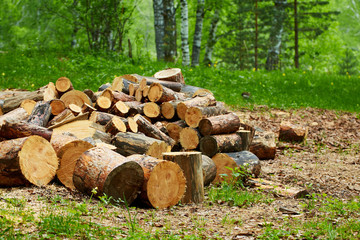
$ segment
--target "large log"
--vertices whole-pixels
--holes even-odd
[[[238,130],[239,130],[240,125],[240,121],[239,117],[235,114],[234,113],[230,113],[228,114],[210,117],[203,119],[199,122],[199,129],[200,133],[204,136],[210,135],[221,134],[236,132]],[[191,110],[191,108],[187,110]]]
[[[163,156],[165,160],[173,161],[178,164],[183,171],[186,181],[186,190],[184,196],[181,200],[182,203],[201,203],[204,199],[204,186],[202,166],[202,157],[200,152],[173,152],[169,153],[164,153]]]
[[[283,121],[285,122],[281,122],[280,126],[279,135],[279,139],[280,141],[297,142],[302,142],[306,139],[308,132],[308,127],[306,127],[298,125],[293,124],[289,122],[287,122]]]
[[[2,112],[5,113],[7,113],[19,107],[22,101],[26,99],[30,99],[35,101],[39,101],[43,100],[44,93],[45,89],[43,88],[39,89],[39,90],[31,92],[27,92],[25,91],[20,94],[16,94],[15,96],[11,97],[7,97],[7,98],[3,100],[2,108]]]
[[[144,173],[140,165],[136,162],[127,160],[125,157],[107,148],[95,147],[84,152],[80,157],[76,164],[73,177],[74,186],[81,192],[91,195],[94,189],[96,189],[96,193],[95,195],[99,197],[105,194],[110,197],[115,201],[119,199],[126,201],[129,205],[134,201],[138,194],[144,181]]]
[[[2,137],[6,139],[11,139],[27,137],[34,135],[37,135],[42,137],[49,141],[51,139],[52,133],[53,131],[48,129],[44,127],[29,123],[24,121],[16,122],[9,122],[5,121],[5,122],[0,128],[0,137]]]
[[[0,142],[0,186],[5,187],[19,186],[29,184],[29,182],[37,186],[43,186],[48,184],[55,176],[58,165],[58,159],[54,150],[50,143],[45,139],[39,136],[29,136],[31,137],[19,138]]]
[[[11,122],[16,122],[24,120],[28,118],[29,116],[26,110],[22,108],[17,108],[5,114],[0,116],[0,126],[4,124],[6,122],[4,121]]]
[[[158,158],[162,158],[162,153],[171,151],[171,147],[164,142],[154,138],[148,137],[142,134],[130,133],[131,132],[122,133],[120,132],[115,135],[111,143],[117,147],[117,152],[125,156],[136,154],[144,154]]]
[[[209,157],[205,155],[202,155],[202,164],[203,178],[204,186],[207,186],[215,179],[217,171],[217,168],[213,160]]]
[[[159,71],[154,74],[154,77],[160,80],[168,81],[173,82],[178,82],[182,84],[185,84],[183,75],[180,68],[170,68],[168,69]]]
[[[258,132],[255,136],[250,146],[250,151],[256,155],[259,159],[264,160],[274,159],[276,154],[276,150],[275,133],[271,132]]]
[[[160,160],[156,158],[149,156],[136,154],[130,156],[126,159],[139,163],[142,168],[144,172],[144,183],[139,198],[141,202],[155,208],[165,208],[170,207],[178,203],[184,195],[186,186],[186,181],[182,170],[179,165],[169,161]]]
[[[199,107],[192,107],[188,108],[185,114],[185,120],[188,125],[189,126],[195,128],[199,126],[201,120],[208,117],[226,114],[229,113],[222,102],[217,102],[217,106]],[[232,120],[230,120],[224,119],[220,119],[226,124]],[[232,114],[237,117],[237,121],[240,126],[240,121],[236,114]],[[231,131],[229,130],[225,133],[229,133],[237,130]],[[234,119],[233,115],[232,117],[231,115],[231,119]],[[239,128],[238,126],[237,129]],[[209,135],[211,134],[206,134]]]
[[[47,125],[51,115],[51,106],[49,102],[46,102],[40,101],[38,102],[37,102],[32,112],[27,120],[28,123],[44,127]]]
[[[242,151],[243,149],[242,139],[239,133],[232,133],[230,134],[226,134],[216,135],[206,136],[200,139],[200,151],[204,154],[210,157],[214,156],[216,153],[221,152],[235,152]]]
[[[212,106],[216,105],[216,102],[215,97],[210,94],[209,95],[203,96],[199,96],[182,102],[177,105],[177,109],[176,109],[178,117],[183,120],[185,120],[185,115],[188,108],[193,107],[197,107],[195,106],[202,107]]]
[[[182,129],[179,135],[179,141],[182,147],[186,150],[193,150],[197,148],[199,144],[200,136],[200,134],[197,129],[187,127]]]

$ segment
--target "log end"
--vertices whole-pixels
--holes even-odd
[[[203,154],[208,156],[211,157],[213,156],[219,151],[217,142],[213,137],[209,136],[204,136],[206,137],[201,138],[200,143],[200,150]]]

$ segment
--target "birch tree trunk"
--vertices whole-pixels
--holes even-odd
[[[180,1],[181,7],[181,39],[182,59],[182,63],[184,66],[188,66],[190,63],[189,44],[189,42],[188,37],[189,39],[188,31],[189,33],[188,26],[188,7],[187,0],[182,0]]]
[[[286,13],[285,8],[287,4],[287,0],[274,0],[274,12],[273,23],[271,29],[269,41],[269,47],[268,54],[266,62],[266,69],[269,70],[273,70],[277,69],[279,60],[279,56],[282,39],[283,28],[283,24],[285,20],[286,16]]]
[[[198,0],[197,6],[196,19],[195,29],[193,42],[192,57],[192,61],[191,65],[194,66],[198,66],[199,64],[200,53],[202,33],[203,24],[204,12],[205,0]]]
[[[204,64],[207,65],[212,65],[212,55],[214,47],[214,46],[216,43],[216,34],[217,28],[220,18],[220,9],[218,8],[216,8],[214,14],[212,18],[211,25],[209,33],[209,36],[207,41],[205,55],[204,60]]]
[[[164,50],[163,48],[164,44],[163,40],[164,36],[164,17],[163,12],[164,14],[163,4],[163,0],[153,0],[154,18],[155,36],[157,59],[159,61],[164,59]]]
[[[165,61],[172,62],[174,62],[176,54],[177,47],[176,46],[176,22],[175,13],[174,0],[163,0],[164,20],[164,39],[163,37],[164,45],[164,57]]]

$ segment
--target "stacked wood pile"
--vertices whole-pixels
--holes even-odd
[[[130,203],[136,199],[153,207],[169,207],[181,200],[185,202],[201,202],[203,198],[203,190],[193,187],[201,182],[205,185],[223,180],[218,176],[227,171],[227,167],[243,165],[245,161],[236,161],[237,154],[249,148],[253,134],[240,120],[236,114],[227,110],[224,103],[218,102],[209,90],[186,85],[180,69],[169,69],[158,72],[152,78],[134,74],[117,77],[110,83],[103,84],[96,92],[89,89],[75,90],[70,79],[63,76],[34,92],[5,91],[0,94],[0,181],[0,186],[16,186],[30,184],[41,186],[48,184],[54,177],[68,188],[90,194],[95,187],[99,196],[105,193],[115,199],[119,198],[124,199]],[[192,159],[193,166],[185,166],[181,158]],[[201,158],[192,156],[188,151],[197,151],[202,153]],[[223,159],[226,152],[226,163],[212,159]],[[253,175],[258,175],[259,165]],[[176,152],[174,156],[165,153]],[[203,173],[200,178],[198,169]]]

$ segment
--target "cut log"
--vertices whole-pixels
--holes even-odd
[[[49,101],[51,108],[51,114],[55,116],[59,115],[60,113],[64,111],[66,107],[63,101],[59,99],[54,99],[50,101]]]
[[[84,93],[80,91],[76,90],[72,90],[68,92],[67,92],[61,96],[60,100],[62,100],[67,108],[70,105],[68,104],[73,104],[77,105],[81,107],[86,103],[90,105],[92,105],[92,103],[89,97]]]
[[[76,117],[77,116],[82,113],[82,107],[79,106],[74,104],[70,104],[69,107],[69,108],[73,113]]]
[[[144,154],[158,158],[162,158],[162,152],[168,152],[171,150],[171,146],[167,145],[165,142],[140,134],[132,133],[128,132],[124,133],[118,132],[120,133],[116,134],[112,142],[117,148],[117,152],[125,156],[128,156],[134,154]]]
[[[258,132],[255,136],[250,146],[250,151],[256,155],[259,159],[264,160],[275,159],[276,149],[275,134],[272,132]]]
[[[185,98],[186,97],[182,94],[174,91],[170,89],[165,87],[158,83],[154,83],[150,85],[149,93],[148,94],[148,99],[152,102],[159,102],[157,103],[168,102],[174,100],[184,100]]]
[[[199,129],[200,133],[204,136],[210,135],[221,134],[236,132],[238,130],[239,130],[240,125],[240,121],[239,117],[235,114],[234,113],[230,113],[228,114],[210,117],[202,119],[199,123]],[[191,123],[196,123],[196,121],[189,121]],[[191,107],[187,112],[191,111]],[[196,118],[194,119],[198,119],[200,118]],[[186,122],[186,117],[185,120]],[[186,123],[189,124],[188,122]]]
[[[84,152],[80,157],[76,164],[73,179],[75,187],[81,192],[92,195],[93,189],[96,189],[96,196],[100,197],[106,194],[106,196],[110,197],[114,200],[120,199],[127,202],[130,205],[136,198],[144,182],[144,173],[140,165],[133,161],[129,161],[123,156],[107,148],[94,147]]]
[[[199,144],[200,136],[200,134],[197,129],[187,127],[182,129],[179,135],[179,141],[182,147],[186,150],[193,150],[197,148]]]
[[[122,78],[123,83],[123,87],[122,91],[118,91],[121,92],[122,92],[126,94],[129,94],[129,85],[133,83],[133,82],[130,81],[124,78]]]
[[[230,133],[232,134],[228,134],[216,135],[206,136],[200,139],[200,151],[204,154],[210,157],[214,156],[216,153],[221,152],[238,152],[244,150],[241,148],[243,148],[241,136],[237,133]]]
[[[155,73],[154,76],[156,78],[160,80],[168,81],[173,82],[178,82],[182,84],[185,84],[183,75],[180,68],[171,68],[169,69],[163,70]]]
[[[110,112],[111,113],[118,116],[123,117],[125,117],[128,113],[130,108],[123,102],[122,101],[118,101],[118,103],[117,101],[111,109]]]
[[[218,183],[224,181],[228,181],[233,178],[232,173],[233,171],[230,169],[235,169],[237,166],[236,162],[230,157],[225,153],[216,153],[212,158],[217,170],[215,180],[214,178],[213,183]]]
[[[26,99],[22,101],[20,105],[21,108],[25,109],[28,114],[30,115],[32,112],[36,104],[36,102],[34,100]]]
[[[200,152],[173,152],[169,153],[164,153],[163,155],[164,159],[177,163],[183,171],[186,181],[186,190],[184,196],[181,200],[182,203],[199,203],[203,202],[204,198],[204,186],[202,166],[202,157]]]
[[[87,113],[91,114],[92,112],[97,110],[97,109],[90,105],[86,103],[85,102],[81,109],[82,113]]]
[[[124,84],[123,82],[123,78],[121,77],[116,77],[113,81],[111,85],[111,90],[115,91],[122,92]]]
[[[142,94],[144,98],[147,98],[150,88],[150,86],[147,86],[143,89]]]
[[[143,114],[143,110],[144,104],[140,102],[135,101],[131,101],[129,102],[124,102],[129,108],[129,113],[128,115],[130,116],[134,116],[138,114]]]
[[[212,121],[208,127],[208,120],[206,126],[206,127],[215,128],[212,134],[227,133],[233,132],[239,129],[240,121],[236,114],[231,115],[227,114],[228,112],[224,105],[219,104],[218,106],[200,107],[192,107],[188,108],[185,114],[185,120],[188,126],[195,128],[199,126],[201,120],[211,117],[209,121]],[[216,118],[217,115],[224,116]],[[226,127],[222,124],[228,125],[231,125]],[[215,133],[217,129],[220,133]],[[222,125],[219,129],[218,124]],[[234,119],[234,123],[230,122]],[[236,128],[237,124],[239,126]],[[210,133],[205,135],[210,135]],[[210,125],[214,124],[214,126]]]
[[[205,91],[207,90],[199,87],[188,85],[183,85],[181,89],[182,94],[183,93],[190,98],[192,98],[194,95],[196,91],[201,90],[205,90]]]
[[[96,108],[101,111],[108,111],[110,109],[112,102],[109,98],[104,96],[101,96],[97,99],[96,104]]]
[[[216,101],[213,95],[207,95],[206,96],[200,97],[196,97],[182,102],[177,105],[177,109],[176,109],[178,117],[183,120],[185,120],[185,115],[188,108],[193,107],[197,107],[195,106],[202,107],[212,106],[216,105]]]
[[[144,172],[144,183],[141,190],[141,194],[139,196],[140,201],[152,207],[161,209],[170,207],[176,205],[180,201],[183,196],[185,192],[186,185],[186,181],[182,170],[179,165],[169,161],[160,160],[150,156],[142,155],[131,155],[126,159],[139,163],[142,168]]]
[[[138,90],[143,91],[147,85],[146,80],[145,78],[141,78],[140,83],[139,81],[139,86]]]
[[[64,135],[54,135],[51,140],[51,143],[56,153],[60,163],[56,175],[60,182],[66,187],[72,190],[76,189],[73,182],[73,175],[75,168],[76,163],[80,156],[86,151],[94,146],[90,143],[82,140],[79,140],[74,137]]]
[[[166,126],[167,131],[169,136],[177,142],[179,142],[180,138],[180,133],[182,130],[182,129],[186,127],[186,124],[184,120],[180,120],[175,122],[169,123]]]
[[[111,85],[108,81],[108,83],[103,84],[98,88],[98,92],[101,92],[111,87]]]
[[[200,89],[196,90],[192,96],[193,98],[197,96],[204,96],[209,94],[214,95],[210,90],[206,89]]]
[[[115,115],[108,113],[96,111],[92,112],[89,118],[89,120],[95,123],[102,125],[106,125]]]
[[[297,142],[302,142],[306,139],[308,132],[308,127],[305,127],[298,125],[293,124],[289,122],[281,122],[280,127],[279,135],[279,139],[280,141]]]
[[[26,99],[34,100],[35,101],[39,101],[43,100],[44,93],[45,89],[44,90],[43,88],[36,91],[30,92],[24,91],[20,93],[22,94],[16,94],[15,96],[11,97],[7,97],[7,98],[3,100],[2,109],[2,111],[4,114],[9,112],[19,107],[22,101]]]
[[[237,133],[241,136],[242,142],[243,147],[242,145],[243,152],[244,151],[249,151],[251,143],[252,138],[251,135],[251,131],[247,130],[238,130]]]
[[[67,92],[74,89],[72,84],[70,80],[66,77],[62,77],[58,78],[55,84],[56,90],[60,93],[58,94],[62,95]]]
[[[125,79],[134,83],[138,83],[142,78],[135,76],[137,75],[131,74],[127,74],[125,75],[119,76],[124,79]]]
[[[127,130],[133,132],[133,133],[137,133],[138,131],[138,125],[134,119],[135,118],[129,117],[128,118],[123,120],[126,126]]]
[[[177,104],[181,101],[172,101],[168,102],[163,102],[161,105],[161,113],[164,118],[170,120],[174,119],[177,116],[176,113]]]
[[[157,128],[162,132],[168,135],[167,129],[166,129],[165,125],[169,124],[167,122],[163,122],[159,121],[153,124],[156,128]]]
[[[115,116],[105,125],[105,131],[110,134],[113,135],[117,134],[119,132],[126,132],[127,128],[124,122],[119,117]]]
[[[99,97],[105,97],[109,99],[111,103],[112,102],[114,101],[114,96],[113,91],[109,88],[106,89],[101,92]]]
[[[0,116],[0,127],[6,122],[4,121],[11,122],[18,122],[26,119],[30,116],[29,115],[25,109],[21,108],[17,108],[5,114]]]
[[[137,125],[138,123],[138,130],[143,133],[147,136],[160,140],[162,140],[171,146],[174,146],[176,142],[171,138],[157,128],[152,125],[151,122],[147,121],[143,116],[139,115],[135,118]]]
[[[41,101],[37,102],[32,112],[27,120],[28,123],[33,124],[44,127],[47,125],[51,115],[51,107],[49,102],[46,102]]]
[[[145,79],[147,85],[151,85],[153,83],[159,83],[164,86],[171,89],[176,92],[180,92],[183,85],[183,84],[179,82],[175,82],[160,80],[154,77],[141,76],[136,74],[132,74],[140,79]]]
[[[254,177],[258,177],[260,175],[261,169],[261,164],[258,157],[254,154],[248,151],[240,151],[242,152],[225,153],[227,156],[231,158],[236,162],[237,166],[242,166],[250,172]]]
[[[40,136],[44,138],[49,141],[51,138],[52,134],[52,130],[50,130],[44,127],[28,123],[24,121],[16,122],[9,122],[5,121],[3,125],[0,128],[0,137],[2,137],[6,139],[11,139],[27,137],[29,136],[36,135]]]
[[[118,92],[114,91],[113,94],[114,97],[114,101],[118,101],[127,102],[135,101],[135,97],[133,96],[131,96],[123,92]]]
[[[139,88],[135,91],[134,97],[135,95],[135,100],[141,102],[143,98],[142,90]]]
[[[48,127],[48,129],[52,129],[57,128],[64,125],[75,121],[85,120],[89,119],[88,118],[89,113],[82,113],[84,114],[80,114],[76,116],[73,115],[75,114],[72,114],[72,116],[75,116],[74,117],[70,117],[71,115],[66,119],[62,120],[62,121]],[[72,113],[71,110],[70,112]]]
[[[149,103],[145,103],[143,110],[145,116],[149,117],[150,118],[159,118],[160,116],[161,110],[159,105],[153,102],[147,102]]]
[[[45,186],[54,178],[58,165],[58,159],[54,150],[50,143],[45,139],[39,136],[29,136],[31,137],[19,138],[0,142],[0,187],[9,187],[25,185],[29,184],[29,182],[37,186]]]
[[[47,102],[48,101],[52,101],[50,100],[56,99],[60,96],[59,95],[57,91],[54,83],[53,82],[49,82],[49,83],[44,91],[43,100]]]
[[[76,117],[70,109],[66,109],[63,111],[48,122],[47,126],[50,127],[66,121],[70,119],[72,119]]]
[[[138,89],[139,85],[140,84],[130,83],[129,86],[129,94],[130,96],[134,96],[137,89]]]
[[[214,180],[216,176],[217,170],[216,166],[213,160],[209,157],[205,155],[202,155],[202,166],[203,176],[204,186],[208,186]]]
[[[84,93],[88,96],[91,101],[92,102],[96,102],[97,98],[97,95],[90,89],[86,89],[82,91],[84,92],[82,93]]]

